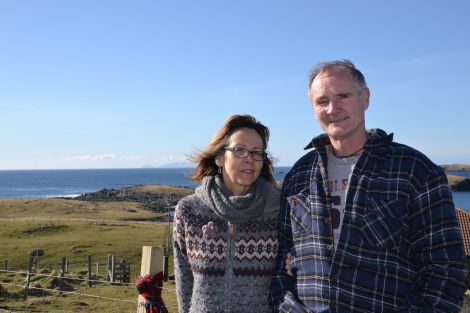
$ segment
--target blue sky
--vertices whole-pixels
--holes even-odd
[[[107,168],[154,166],[183,161],[196,150],[203,149],[212,135],[230,114],[252,114],[269,127],[272,134],[269,150],[279,165],[292,165],[304,152],[303,147],[320,132],[307,95],[307,77],[312,66],[321,61],[343,58],[351,59],[364,74],[371,90],[371,103],[366,115],[366,126],[395,133],[395,140],[417,148],[438,164],[470,163],[470,34],[470,1],[399,0],[395,1],[246,1],[172,1],[146,0],[14,1],[2,0],[0,7],[0,169]]]

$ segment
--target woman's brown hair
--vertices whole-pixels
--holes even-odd
[[[241,128],[249,128],[255,130],[259,135],[263,143],[263,150],[266,151],[269,138],[269,129],[250,115],[232,115],[226,120],[221,129],[216,132],[209,143],[206,149],[192,158],[192,162],[197,163],[194,174],[190,179],[196,182],[201,182],[205,176],[215,176],[218,172],[218,167],[215,162],[215,158],[225,152],[224,148],[228,146],[230,140],[230,136],[237,130]],[[272,159],[267,155],[263,162],[263,165],[260,174],[261,178],[268,182],[274,183]]]

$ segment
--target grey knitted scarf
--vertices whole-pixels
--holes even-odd
[[[200,187],[196,188],[196,195],[202,199],[214,212],[218,216],[234,224],[239,224],[247,222],[260,216],[264,213],[273,213],[279,210],[279,192],[273,185],[266,182],[262,179],[257,179],[248,191],[246,195],[240,196],[233,195],[224,184],[221,178],[217,176],[208,176],[204,178]]]

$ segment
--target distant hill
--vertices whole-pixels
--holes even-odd
[[[446,171],[470,171],[470,164],[449,164],[447,165],[439,165]]]
[[[157,167],[160,168],[193,168],[194,166],[193,164],[186,162],[182,161],[184,162],[174,162],[166,164]]]
[[[140,168],[145,168],[143,169],[148,168],[155,168],[155,167],[149,164],[143,166]]]

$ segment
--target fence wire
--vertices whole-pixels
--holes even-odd
[[[85,282],[89,283],[90,282],[96,286],[110,285],[115,286],[122,286],[126,288],[132,287],[132,290],[135,291],[135,283],[123,283],[94,279],[89,279],[78,277],[52,275],[23,271],[0,270],[0,272],[5,274],[26,276],[29,274],[31,277],[36,276],[41,277],[54,278],[68,282],[72,281]],[[125,303],[131,305],[136,305],[136,301],[127,300],[98,295],[91,294],[75,291],[39,287],[29,286],[28,291],[42,291],[43,296],[45,296],[46,292],[51,293],[56,293],[60,295],[74,295],[78,297],[77,304],[80,303],[80,298],[92,298],[107,301],[111,301]],[[25,288],[27,284],[9,283],[11,282],[0,281],[0,285]],[[170,292],[176,292],[175,288],[160,287],[160,289],[169,291]],[[167,309],[173,309],[176,311],[179,307],[166,305]],[[16,311],[0,309],[0,312],[10,312],[15,313]],[[80,289],[84,287],[79,284],[78,286]],[[140,307],[145,304],[139,303]]]

